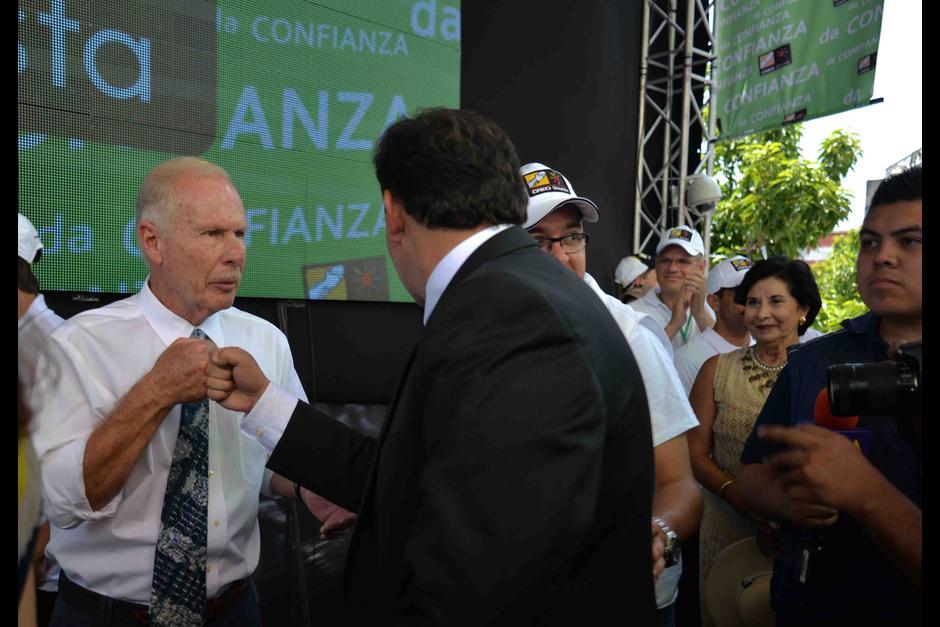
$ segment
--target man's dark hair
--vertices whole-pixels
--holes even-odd
[[[805,323],[798,325],[798,333],[802,336],[806,330],[811,326],[821,308],[822,302],[818,287],[812,272],[808,264],[802,260],[796,259],[791,260],[785,256],[772,256],[767,259],[759,261],[750,268],[735,291],[735,303],[745,306],[748,294],[753,286],[761,280],[775,276],[786,284],[792,297],[802,306],[808,307]]]
[[[869,207],[922,199],[922,165],[917,165],[890,176],[883,180],[874,193]]]
[[[409,215],[424,226],[431,228],[471,229],[482,224],[523,224],[526,218],[527,198],[522,180],[517,173],[520,164],[515,147],[504,131],[494,122],[475,112],[455,109],[434,108],[423,111],[410,118],[403,118],[388,128],[379,140],[373,161],[381,189],[390,191],[403,205]]]
[[[40,287],[37,279],[33,273],[30,264],[22,258],[18,256],[18,288],[23,292],[34,295],[39,293]]]

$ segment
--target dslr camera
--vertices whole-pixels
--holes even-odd
[[[871,363],[852,363],[835,365],[828,367],[828,394],[831,413],[836,416],[871,415],[890,415],[910,417],[922,415],[922,342],[903,343],[898,349],[894,360]]]

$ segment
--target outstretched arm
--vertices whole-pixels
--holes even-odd
[[[308,508],[324,525],[324,532],[349,523],[358,507],[374,449],[374,441],[328,416],[269,381],[251,355],[241,348],[227,347],[211,353],[211,362],[207,367],[209,397],[228,409],[247,413],[241,425],[242,431],[262,444],[271,454],[267,465],[273,472],[271,489],[282,496],[294,497],[294,482],[303,486],[302,497]]]

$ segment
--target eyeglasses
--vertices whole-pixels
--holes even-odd
[[[550,253],[555,242],[560,242],[564,253],[570,255],[584,250],[589,240],[589,233],[578,232],[580,233],[571,233],[564,236],[555,238],[539,237],[534,238],[543,251]]]

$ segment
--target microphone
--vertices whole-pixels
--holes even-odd
[[[822,388],[817,396],[814,405],[814,420],[817,425],[834,431],[853,430],[857,425],[860,416],[834,416],[831,410],[827,388]]]

